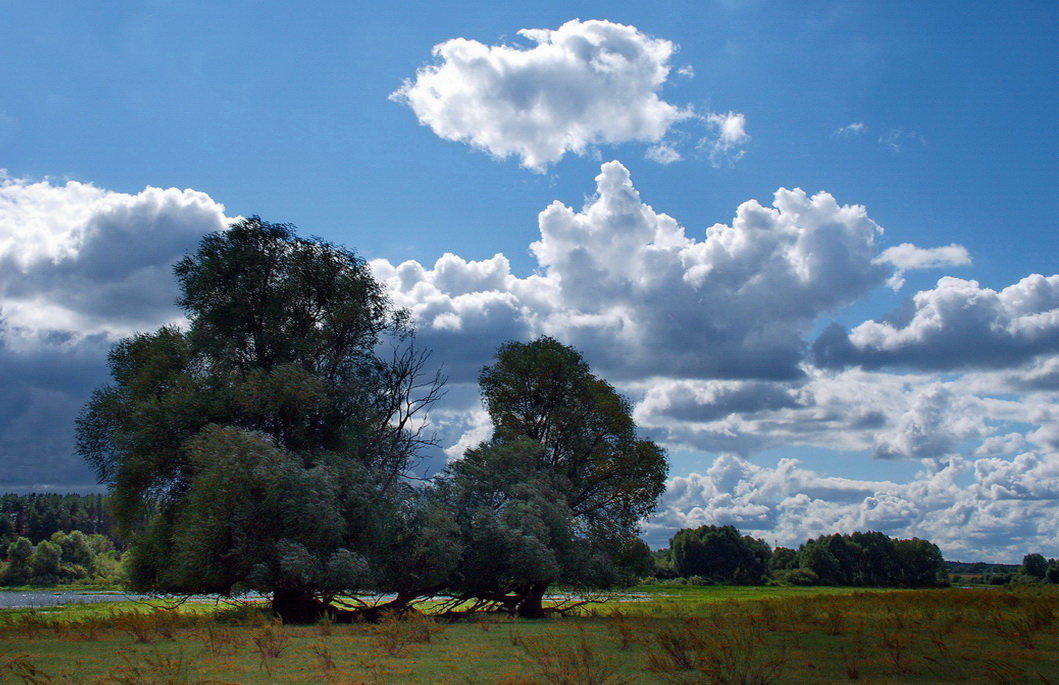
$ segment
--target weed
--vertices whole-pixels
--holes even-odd
[[[276,621],[272,621],[261,628],[253,638],[253,642],[258,652],[261,665],[270,677],[272,661],[281,656],[289,641],[289,637],[282,631],[282,627]]]
[[[845,672],[849,680],[857,680],[860,676],[860,671],[857,656],[843,648],[842,653]]]
[[[880,642],[885,649],[892,665],[897,673],[902,674],[908,674],[912,672],[911,666],[908,660],[908,650],[910,646],[910,640],[908,636],[899,632],[884,629],[881,635]]]
[[[617,608],[611,615],[609,622],[611,628],[618,638],[621,651],[628,651],[634,642],[635,629],[632,624],[627,621],[625,615]]]
[[[707,635],[702,626],[686,620],[679,626],[665,626],[654,634],[655,642],[661,650],[648,653],[647,668],[663,679],[675,683],[715,683],[719,685],[763,685],[776,682],[786,658],[786,653],[782,650],[770,656],[763,655],[764,641],[760,630],[752,622],[740,620],[730,615],[727,622],[713,624],[720,626]]]
[[[6,673],[20,682],[29,685],[41,685],[54,682],[51,676],[31,662],[28,655],[17,655],[0,660],[0,674]]]
[[[326,644],[323,642],[312,645],[311,649],[317,660],[318,665],[328,679],[334,673],[337,667],[334,658]]]
[[[32,611],[24,613],[18,615],[11,624],[15,629],[21,631],[27,638],[32,639],[36,637],[38,633],[48,628],[50,622],[42,615],[38,612]]]
[[[828,610],[825,616],[827,628],[827,634],[835,636],[843,634],[845,624],[845,616],[841,609],[833,608]]]
[[[138,643],[149,643],[159,638],[169,640],[174,639],[175,631],[180,625],[179,613],[161,608],[155,608],[149,611],[130,610],[126,611],[118,610],[111,613],[111,621],[116,629],[129,633]]]
[[[122,652],[120,655],[124,663],[109,680],[120,685],[172,684],[193,682],[191,662],[180,653],[175,656],[166,656],[153,647],[150,652],[143,654],[134,654],[130,657],[129,652]]]
[[[1026,683],[1030,682],[1025,671],[1016,665],[1012,663],[1004,661],[990,659],[983,662],[983,676],[986,682],[993,683],[1000,685],[1010,685],[1016,683]]]
[[[413,644],[431,643],[434,635],[443,630],[443,626],[432,618],[417,611],[409,611],[402,616],[394,612],[388,612],[384,614],[375,628],[380,646],[387,655],[394,656],[400,656]]]
[[[598,653],[579,627],[577,640],[572,644],[567,640],[536,638],[522,638],[520,644],[530,665],[542,675],[546,682],[562,685],[602,685],[619,682],[614,664],[602,654]]]
[[[197,636],[202,640],[204,651],[212,656],[224,656],[234,654],[243,642],[233,628],[208,621],[203,625]]]

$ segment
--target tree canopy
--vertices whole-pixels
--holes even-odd
[[[500,346],[495,362],[480,373],[481,394],[494,426],[494,437],[451,465],[440,481],[439,492],[457,523],[465,552],[450,588],[455,595],[496,602],[523,616],[543,615],[541,600],[549,584],[559,583],[569,587],[610,587],[631,581],[650,570],[650,552],[637,536],[639,522],[653,511],[663,488],[668,464],[663,450],[652,442],[638,438],[628,402],[605,381],[592,374],[579,352],[547,336],[528,343],[510,342]]]
[[[412,426],[413,416],[437,398],[441,379],[419,379],[425,357],[414,350],[403,313],[393,310],[364,261],[350,251],[317,239],[298,238],[290,225],[268,223],[253,217],[204,238],[197,251],[175,265],[188,329],[170,326],[118,342],[108,356],[113,384],[95,392],[77,422],[78,450],[112,489],[116,520],[131,549],[130,577],[136,587],[163,591],[232,593],[250,589],[273,593],[276,611],[287,620],[314,619],[336,591],[367,584],[372,560],[384,545],[385,517],[400,507],[409,486],[402,479],[424,441]],[[377,353],[384,337],[398,345],[388,358]]]
[[[312,621],[325,614],[348,619],[332,602],[362,590],[395,594],[388,607],[399,611],[416,598],[440,594],[500,607],[523,616],[543,616],[542,597],[551,584],[604,588],[632,581],[649,570],[649,552],[637,535],[639,522],[652,511],[665,483],[666,457],[657,444],[638,438],[628,402],[593,373],[577,351],[550,338],[504,344],[480,378],[483,401],[494,423],[494,438],[463,455],[432,482],[415,486],[406,477],[425,440],[417,415],[441,395],[441,376],[423,376],[427,355],[415,351],[405,313],[393,309],[363,261],[350,251],[316,239],[298,238],[293,228],[252,217],[204,238],[197,251],[175,265],[188,327],[169,326],[119,341],[108,356],[113,383],[95,392],[77,421],[78,450],[110,487],[116,523],[129,548],[129,574],[134,588],[170,592],[231,594],[250,589],[272,594],[274,610],[287,622]],[[380,355],[384,339],[394,343],[392,355]]]

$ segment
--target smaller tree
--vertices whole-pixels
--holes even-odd
[[[671,546],[675,570],[683,577],[704,576],[716,582],[742,584],[760,584],[767,573],[771,551],[766,543],[748,536],[740,536],[739,531],[732,526],[703,526],[696,529],[685,529],[678,532],[671,541]]]
[[[32,572],[30,563],[34,552],[33,544],[26,537],[20,536],[9,544],[6,551],[8,563],[4,576],[0,581],[7,585],[18,585],[28,582]]]
[[[50,541],[46,540],[37,544],[29,563],[33,573],[33,581],[45,584],[51,584],[58,581],[62,572],[61,567],[62,552],[60,546]]]
[[[893,547],[899,575],[896,584],[906,587],[936,587],[948,584],[948,572],[940,550],[934,543],[918,538],[903,540],[895,540]]]
[[[1024,556],[1020,570],[1022,574],[1042,581],[1045,577],[1048,569],[1048,562],[1046,558],[1039,553],[1032,553]]]
[[[664,452],[652,442],[638,438],[628,402],[605,381],[595,376],[577,351],[545,336],[529,343],[506,343],[499,348],[496,362],[481,371],[481,394],[494,426],[494,439],[471,450],[450,466],[439,481],[437,493],[452,513],[465,552],[448,584],[455,595],[492,602],[521,617],[543,617],[543,596],[551,584],[583,588],[607,588],[633,582],[650,569],[650,552],[637,536],[640,521],[653,510],[663,489],[667,463]]]

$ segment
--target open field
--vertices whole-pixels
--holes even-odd
[[[1056,588],[867,591],[829,588],[745,588],[639,587],[629,600],[591,606],[576,616],[532,621],[489,615],[443,624],[424,617],[366,625],[278,626],[257,608],[187,605],[171,610],[142,604],[82,605],[47,611],[0,611],[0,683],[183,683],[408,682],[503,683],[781,683],[804,682],[936,683],[940,682],[1059,683]]]

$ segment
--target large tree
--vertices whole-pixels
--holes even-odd
[[[629,403],[605,381],[593,375],[578,351],[546,336],[529,343],[510,342],[500,347],[495,363],[486,367],[480,377],[481,394],[494,426],[494,437],[449,466],[438,487],[459,529],[465,552],[447,588],[456,596],[491,601],[525,618],[543,616],[542,597],[551,584],[585,588],[611,587],[634,580],[650,568],[650,553],[637,536],[640,520],[653,511],[663,487],[668,464],[663,450],[650,441],[638,438]]]
[[[167,327],[118,342],[109,355],[113,384],[95,392],[77,422],[78,450],[112,489],[116,520],[131,549],[131,580],[137,588],[165,591],[232,593],[250,589],[272,593],[275,611],[287,621],[313,620],[325,611],[337,592],[386,583],[376,569],[394,531],[389,521],[412,492],[403,478],[423,441],[413,426],[415,415],[438,396],[440,379],[418,380],[426,359],[412,348],[404,315],[393,309],[364,261],[350,251],[318,239],[297,238],[292,226],[268,223],[253,217],[204,238],[197,251],[175,265],[188,328]],[[393,355],[377,354],[384,339],[396,340]]]

